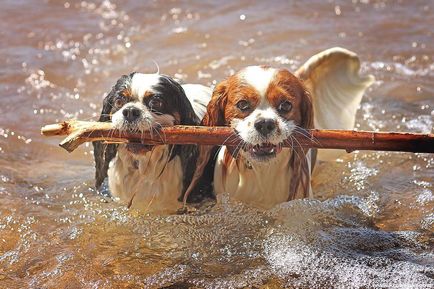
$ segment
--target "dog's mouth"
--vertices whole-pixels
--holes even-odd
[[[143,144],[139,142],[130,142],[126,144],[126,147],[127,151],[133,154],[144,154],[152,150],[153,149],[153,145],[151,145]],[[121,132],[128,133],[140,133],[141,129],[138,129],[138,125],[136,124],[135,124],[128,123],[123,125],[120,129]]]
[[[124,121],[120,127],[118,128],[121,133],[142,134],[145,132],[150,133],[151,137],[161,138],[161,134],[160,130],[162,126],[161,125],[157,125],[151,122],[142,119],[137,121],[131,122]],[[126,144],[127,151],[133,154],[144,154],[148,152],[152,151],[155,145],[144,144],[138,141],[134,142],[130,142]]]
[[[283,146],[269,143],[262,143],[264,144],[260,144],[252,146],[248,146],[245,150],[247,152],[251,155],[254,159],[263,161],[266,160],[273,158],[279,153],[281,152]]]

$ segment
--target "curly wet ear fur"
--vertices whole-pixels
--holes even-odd
[[[314,127],[314,115],[312,99],[310,93],[305,89],[304,88],[301,104],[300,111],[301,109],[301,114],[302,118],[300,126],[305,129],[310,129]]]
[[[201,125],[208,126],[220,126],[225,125],[224,110],[227,100],[227,81],[223,81],[215,87],[213,92],[211,100],[207,106],[207,110],[202,121],[201,120]],[[214,146],[199,146],[199,151],[195,170],[191,181],[189,186],[185,192],[183,199],[184,205],[186,204],[189,195],[193,190],[203,175],[205,169],[210,160]]]
[[[217,85],[214,90],[212,96],[211,100],[207,106],[207,111],[202,121],[202,125],[209,126],[220,126],[225,125],[224,109],[226,105],[227,99],[227,81],[223,81]]]
[[[100,141],[92,142],[94,150],[95,168],[95,187],[98,191],[107,176],[108,167],[110,162],[115,156],[117,152],[117,144],[105,144]],[[103,122],[111,122],[111,114],[113,105],[113,101],[116,94],[116,90],[114,86],[109,94],[105,98],[103,102],[103,107],[98,121]]]
[[[172,96],[170,99],[172,107],[176,108],[176,109],[179,114],[180,118],[179,123],[185,125],[197,125],[200,123],[200,119],[196,115],[191,104],[186,95],[184,90],[180,84],[169,76],[165,75],[161,75],[159,82],[154,88],[162,94]]]
[[[297,195],[301,195],[304,199],[310,196],[311,169],[309,166],[308,154],[309,148],[294,147],[290,162],[290,166],[292,170],[292,176],[289,191],[288,201],[295,199]],[[304,89],[300,105],[301,117],[301,121],[300,125],[301,129],[311,129],[314,125],[314,115],[312,101],[311,97],[308,91]],[[312,156],[316,156],[316,150],[312,151]],[[313,163],[312,164],[312,170],[313,168]]]
[[[101,142],[93,142],[94,151],[95,167],[96,171],[95,172],[95,187],[98,191],[107,176],[107,173],[110,161],[116,156],[117,150],[117,145],[113,144],[105,144]]]

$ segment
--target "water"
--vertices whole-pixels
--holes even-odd
[[[67,2],[63,1],[2,1],[0,28],[0,98],[0,288],[159,288],[172,285],[176,288],[235,288],[268,286],[272,288],[372,288],[377,287],[430,288],[434,286],[433,234],[434,230],[433,193],[434,157],[427,154],[358,152],[342,156],[338,161],[319,165],[315,174],[314,191],[318,199],[290,202],[267,212],[260,212],[235,204],[205,205],[202,211],[190,216],[145,216],[96,196],[93,190],[93,162],[89,145],[69,154],[57,147],[58,138],[41,138],[38,131],[42,125],[70,118],[96,120],[103,96],[120,75],[132,71],[155,72],[154,59],[162,71],[186,82],[210,85],[248,64],[268,64],[294,70],[309,57],[320,50],[339,45],[357,52],[362,59],[364,72],[374,74],[377,81],[365,96],[357,117],[357,125],[359,129],[433,132],[434,106],[434,48],[433,44],[434,8],[432,1],[317,1],[262,3],[218,1],[136,3],[132,1]]]

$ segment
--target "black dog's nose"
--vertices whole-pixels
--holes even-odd
[[[141,113],[140,109],[133,107],[126,107],[128,108],[124,108],[122,113],[126,121],[131,122],[135,121],[140,117]]]
[[[259,132],[264,136],[266,136],[275,130],[276,126],[276,124],[274,120],[272,119],[258,119],[254,124],[254,126],[258,132]]]

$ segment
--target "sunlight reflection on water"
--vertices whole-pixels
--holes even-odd
[[[278,2],[272,4],[243,2],[139,3],[133,1],[29,2],[26,7],[33,12],[24,16],[22,7],[16,1],[7,1],[3,6],[0,31],[9,42],[0,45],[0,57],[5,60],[0,70],[0,95],[2,99],[0,129],[0,288],[104,288],[135,287],[158,288],[175,284],[173,288],[238,288],[255,286],[316,288],[433,287],[434,265],[433,260],[434,203],[433,194],[434,158],[427,154],[359,152],[342,156],[337,162],[319,164],[313,179],[317,199],[291,202],[264,213],[236,204],[225,203],[217,207],[207,202],[196,215],[176,216],[148,216],[121,207],[95,194],[92,188],[94,170],[90,146],[85,146],[69,155],[57,147],[58,139],[41,138],[38,131],[43,124],[74,117],[94,121],[101,106],[102,98],[120,75],[134,71],[154,72],[156,60],[162,71],[188,82],[211,85],[244,66],[257,63],[295,69],[309,57],[322,49],[339,45],[355,51],[361,56],[363,73],[375,74],[377,81],[364,98],[357,116],[357,129],[433,132],[434,103],[432,30],[431,1],[415,1],[400,3],[381,1],[355,1],[337,4],[320,1],[309,1],[303,4]]]

